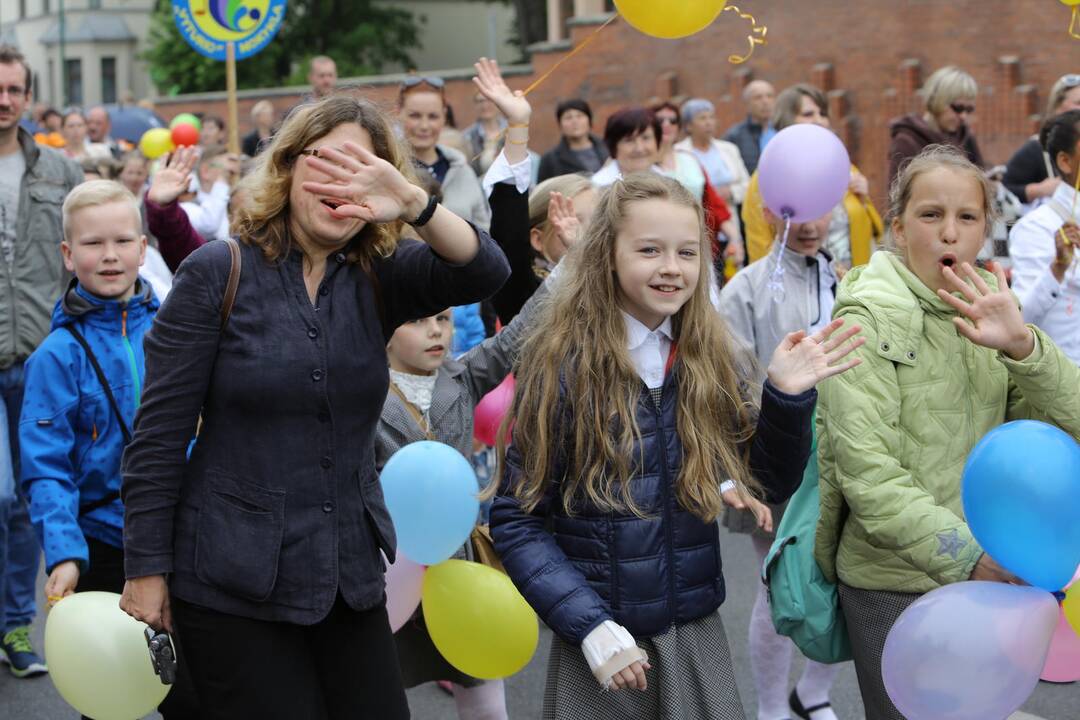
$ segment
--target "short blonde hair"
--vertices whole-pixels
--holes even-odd
[[[1067,94],[1072,90],[1080,86],[1080,75],[1075,74],[1067,74],[1058,79],[1052,87],[1049,96],[1045,115],[1043,119],[1048,120],[1058,114],[1058,110],[1060,106],[1064,101]]]
[[[91,180],[76,186],[67,196],[62,206],[62,217],[64,238],[65,242],[69,240],[72,226],[71,217],[77,211],[92,207],[118,202],[129,204],[133,212],[141,235],[142,229],[142,219],[139,204],[134,195],[119,182],[112,180]]]
[[[260,113],[264,111],[269,111],[272,115],[274,112],[274,105],[268,100],[263,99],[255,103],[251,109],[250,114],[253,122]]]
[[[968,98],[976,99],[978,92],[978,85],[971,75],[955,66],[945,66],[932,73],[923,86],[921,92],[929,112],[935,115],[942,113],[950,104],[958,100]]]

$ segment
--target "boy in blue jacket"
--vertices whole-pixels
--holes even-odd
[[[119,496],[122,454],[129,437],[139,402],[144,373],[143,339],[159,306],[148,283],[138,277],[146,248],[138,204],[130,192],[116,182],[100,180],[78,185],[68,196],[62,209],[64,237],[61,247],[66,268],[76,275],[54,309],[51,333],[26,362],[26,387],[19,429],[22,464],[21,482],[29,500],[31,518],[44,550],[48,578],[45,589],[50,606],[78,589],[121,592],[124,584],[122,541],[124,511]]]

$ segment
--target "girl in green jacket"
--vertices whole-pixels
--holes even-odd
[[[986,432],[1009,420],[1034,417],[1080,436],[1080,371],[1041,330],[1026,323],[1000,269],[993,274],[972,267],[993,222],[992,190],[979,169],[955,150],[931,145],[900,173],[891,191],[891,228],[898,253],[877,252],[868,265],[851,270],[841,285],[833,315],[861,324],[868,342],[856,352],[862,364],[821,386],[817,420],[821,493],[821,513],[815,553],[826,576],[839,582],[840,603],[847,623],[867,719],[903,719],[888,697],[881,677],[880,660],[886,636],[899,615],[922,594],[946,584],[966,580],[1017,581],[981,550],[965,521],[961,500],[961,475],[966,456]]]

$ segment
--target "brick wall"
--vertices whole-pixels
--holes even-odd
[[[707,30],[683,41],[663,41],[645,36],[617,21],[529,96],[536,110],[532,145],[542,151],[558,139],[553,107],[560,98],[585,96],[594,107],[598,128],[611,110],[652,97],[703,96],[715,101],[722,127],[742,119],[741,88],[752,78],[768,79],[779,89],[799,81],[813,82],[829,92],[834,125],[850,149],[853,160],[869,178],[875,199],[883,197],[889,118],[920,108],[915,92],[927,75],[941,65],[956,64],[973,74],[980,86],[973,126],[988,163],[1003,163],[1036,127],[1035,115],[1042,112],[1050,85],[1065,72],[1080,72],[1080,42],[1068,37],[1069,8],[1049,0],[861,0],[775,0],[752,7],[739,3],[768,27],[768,45],[757,48],[751,61],[741,66],[727,63],[728,54],[746,52],[748,24],[727,12]],[[566,54],[568,43],[535,46],[530,67],[516,69],[509,83],[523,88]],[[448,96],[462,126],[472,120],[472,89],[467,71],[448,72]],[[159,100],[159,109],[166,118],[183,111],[224,112],[224,97],[219,95]],[[244,93],[240,105],[241,123],[246,132],[250,106],[261,97],[269,97],[280,112],[294,105],[303,90]],[[396,77],[364,80],[361,91],[391,108],[396,94]],[[580,43],[604,18],[570,20],[570,43]]]

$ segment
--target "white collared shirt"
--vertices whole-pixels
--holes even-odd
[[[1047,202],[1023,216],[1013,227],[1009,236],[1009,252],[1012,263],[1012,275],[1013,289],[1020,301],[1025,322],[1037,325],[1044,330],[1073,362],[1080,364],[1080,273],[1076,259],[1066,273],[1064,282],[1059,283],[1049,268],[1055,257],[1055,235],[1064,223],[1062,216]],[[1054,193],[1051,199],[1067,211],[1072,208],[1074,189],[1063,182]],[[1080,224],[1080,212],[1073,218]]]
[[[672,344],[673,336],[671,317],[666,318],[656,330],[651,330],[635,318],[623,311],[627,333],[627,348],[636,371],[641,379],[650,390],[663,386],[666,367]]]

